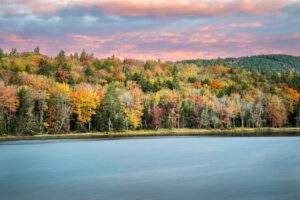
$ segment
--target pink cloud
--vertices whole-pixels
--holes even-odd
[[[229,27],[232,28],[242,28],[257,27],[262,27],[262,23],[260,22],[253,22],[249,23],[233,23],[229,24]]]
[[[17,44],[21,43],[25,44],[26,42],[27,41],[23,39],[18,36],[19,35],[14,34],[8,35],[5,34],[1,36],[2,40],[6,43],[13,43]]]
[[[68,37],[70,37],[80,42],[88,43],[92,43],[103,44],[103,43],[111,41],[114,38],[108,37],[103,37],[91,36],[76,34],[68,34]]]
[[[42,1],[38,0],[5,0],[4,6],[0,10],[4,10],[6,13],[14,15],[19,14],[37,13],[35,14],[44,13],[54,13],[61,9],[69,8],[73,6],[82,6],[94,10],[98,10],[110,14],[120,16],[137,16],[141,17],[148,16],[168,17],[185,16],[200,16],[204,15],[215,16],[224,16],[241,13],[241,12],[251,14],[258,14],[279,13],[282,8],[295,2],[294,0],[231,0],[226,1],[220,0],[203,1],[201,0],[145,0],[78,0],[63,1],[47,0]]]
[[[273,13],[277,13],[279,12],[281,8],[285,7],[285,6],[295,2],[296,1],[292,1],[288,0],[287,1],[281,0],[262,0],[264,1],[256,0],[240,0],[242,1],[237,1],[238,10],[239,10],[246,13],[253,14],[258,14]]]
[[[32,51],[36,46],[40,46],[42,53],[52,56],[56,55],[61,48],[67,52],[81,52],[83,48],[89,53],[93,52],[97,57],[102,58],[114,55],[123,58],[134,58],[143,60],[150,59],[175,60],[192,59],[197,58],[236,57],[245,55],[277,53],[296,54],[300,51],[299,45],[291,47],[290,43],[296,44],[300,42],[300,34],[277,36],[258,36],[253,33],[233,32],[226,30],[232,30],[232,27],[240,27],[259,26],[260,22],[251,22],[244,24],[235,24],[208,26],[172,31],[148,31],[126,32],[118,32],[105,35],[69,34],[60,37],[40,36],[29,36],[14,34],[0,34],[0,47],[9,52],[12,47],[16,47],[20,51]]]

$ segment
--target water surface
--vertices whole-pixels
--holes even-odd
[[[0,199],[9,200],[48,200],[52,199],[77,200],[119,199],[126,200],[155,199],[159,200],[176,199],[208,199],[253,199],[257,200],[300,199],[300,137],[152,137],[154,138],[85,140],[29,140],[0,142]]]

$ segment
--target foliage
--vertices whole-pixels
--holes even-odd
[[[125,125],[124,114],[122,110],[122,106],[119,99],[118,94],[116,90],[116,86],[113,84],[109,84],[105,90],[105,91],[101,107],[97,109],[95,117],[93,121],[94,128],[98,131],[123,131],[125,127]]]
[[[0,134],[41,134],[45,133],[56,134],[71,131],[122,131],[131,129],[186,128],[220,128],[300,126],[300,120],[300,74],[296,72],[298,58],[281,55],[275,55],[241,58],[237,60],[232,58],[224,59],[188,61],[182,62],[140,61],[131,59],[122,60],[114,56],[103,59],[99,59],[83,51],[78,57],[78,53],[68,56],[62,49],[54,59],[40,54],[38,46],[33,52],[20,53],[14,48],[9,54],[0,50]],[[283,63],[281,70],[293,64],[295,69],[284,71],[274,69],[269,71],[265,64],[276,63]],[[249,63],[259,70],[247,70]]]
[[[282,72],[286,70],[300,71],[300,57],[298,56],[284,55],[279,55],[281,54],[277,55],[262,55],[246,57],[236,58],[215,59],[207,60],[203,59],[191,60],[182,61],[188,63],[194,63],[198,65],[199,66],[209,66],[217,64],[220,64],[226,66],[233,67],[231,68],[240,67],[248,70],[267,71]]]
[[[99,104],[100,100],[96,93],[92,88],[87,85],[78,85],[74,90],[70,92],[70,96],[72,101],[72,111],[76,116],[76,120],[79,125],[83,125],[91,121],[91,116],[97,113],[94,111]]]

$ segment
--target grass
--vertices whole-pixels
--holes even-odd
[[[139,130],[131,131],[133,130],[122,132],[98,132],[80,133],[72,132],[65,134],[54,134],[56,135],[48,134],[36,135],[32,136],[20,135],[16,136],[6,135],[0,136],[0,141],[9,140],[14,140],[37,139],[61,139],[84,138],[98,138],[121,137],[128,137],[151,136],[261,136],[276,135],[274,136],[286,135],[291,132],[296,133],[300,133],[300,127],[295,128],[243,128],[221,129],[172,129],[174,130],[166,129],[160,129],[156,131],[154,130]]]

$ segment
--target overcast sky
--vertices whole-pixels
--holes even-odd
[[[262,54],[285,54],[300,55],[300,1],[295,0],[172,0],[44,0],[0,0],[0,47],[6,51],[16,47],[18,51],[32,51],[36,46],[40,47],[42,54],[55,56],[61,48],[68,54],[76,51],[81,52],[83,48],[89,53],[93,52],[97,57],[102,58],[113,55],[123,58],[175,60],[198,58],[235,57]]]

